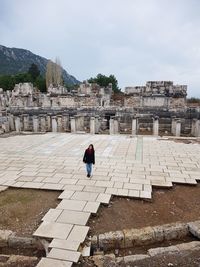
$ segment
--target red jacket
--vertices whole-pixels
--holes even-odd
[[[86,149],[84,154],[83,161],[85,163],[90,163],[95,164],[95,151],[93,150],[90,151],[89,149]]]

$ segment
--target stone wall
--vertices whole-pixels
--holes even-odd
[[[132,104],[134,107],[152,107],[175,108],[185,108],[186,106],[187,85],[173,85],[173,82],[169,81],[150,81],[146,83],[146,86],[126,87],[125,90],[125,95],[127,96],[125,99],[125,106],[129,106],[129,108]]]
[[[29,83],[20,84],[16,85],[13,91],[4,91],[0,88],[0,128],[2,132],[14,131],[47,132],[45,131],[72,132],[82,131],[96,133],[108,133],[112,134],[121,133],[134,134],[139,133],[142,128],[145,131],[152,132],[156,135],[159,131],[165,131],[170,132],[172,121],[174,126],[174,134],[178,132],[179,130],[175,131],[177,126],[181,133],[192,133],[198,137],[199,131],[200,108],[189,108],[185,105],[186,87],[181,85],[173,85],[173,82],[147,82],[146,86],[139,87],[127,88],[125,95],[112,95],[112,87],[103,88],[95,84],[89,84],[86,82],[73,92],[69,92],[63,87],[56,88],[50,87],[47,93],[41,93]],[[178,119],[173,121],[174,116]],[[194,125],[193,119],[197,120]]]

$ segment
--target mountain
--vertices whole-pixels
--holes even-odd
[[[37,65],[42,75],[44,76],[46,71],[46,66],[48,61],[49,60],[45,58],[40,56],[33,53],[28,50],[16,48],[10,48],[0,45],[0,75],[13,75],[19,73],[23,73],[27,72],[31,64],[34,63]],[[63,78],[65,82],[66,83],[70,85],[79,84],[80,82],[73,76],[69,74],[66,70],[62,68],[62,72]]]

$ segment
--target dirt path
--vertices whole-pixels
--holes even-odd
[[[88,224],[91,228],[91,235],[128,228],[138,228],[175,222],[187,222],[200,219],[200,183],[196,186],[191,186],[177,185],[170,189],[154,189],[153,194],[152,202],[141,200],[131,199],[119,197],[114,197],[108,207],[101,206],[96,216],[91,217]]]
[[[41,222],[42,218],[50,208],[55,208],[59,202],[58,197],[61,192],[55,191],[36,190],[28,189],[9,189],[0,193],[0,229],[6,229],[11,230],[15,232],[21,236],[30,236],[37,228]]]

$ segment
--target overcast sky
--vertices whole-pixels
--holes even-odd
[[[7,46],[27,49],[38,55],[51,59],[60,58],[63,67],[71,74],[81,81],[95,76],[99,73],[107,75],[114,74],[118,80],[119,85],[122,89],[126,86],[144,85],[149,80],[172,80],[176,84],[187,84],[189,96],[200,96],[200,0],[70,0],[0,0],[0,44]]]

